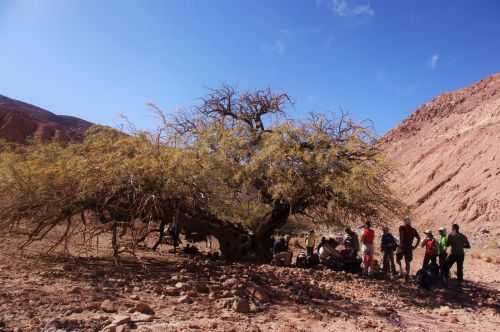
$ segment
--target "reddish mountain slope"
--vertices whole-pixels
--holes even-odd
[[[386,152],[398,171],[393,180],[393,187],[407,202],[415,207],[416,215],[416,223],[424,227],[449,226],[453,221],[462,224],[464,229],[475,234],[494,234],[500,232],[500,74],[496,74],[466,88],[439,96],[420,108],[383,138]]]
[[[57,115],[35,106],[0,95],[0,138],[13,142],[22,143],[31,138],[39,139],[46,142],[51,141],[55,141],[71,143],[80,142],[83,140],[85,131],[93,124],[84,120],[74,117]]]

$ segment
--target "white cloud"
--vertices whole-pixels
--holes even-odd
[[[349,0],[331,0],[329,4],[331,9],[335,15],[347,17],[348,16],[375,16],[375,11],[371,8],[370,4],[358,4],[352,5]]]
[[[369,4],[364,4],[366,5],[358,5],[353,7],[352,12],[355,15],[353,16],[363,15],[370,16],[374,16],[375,14],[374,10],[373,10]]]
[[[432,69],[436,68],[440,59],[440,58],[439,54],[436,54],[432,55],[432,56],[430,60],[430,66]]]

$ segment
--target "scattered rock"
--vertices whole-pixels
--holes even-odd
[[[136,311],[144,314],[153,315],[155,314],[155,312],[147,303],[143,302],[138,302],[140,303],[137,303],[134,309]]]
[[[70,291],[70,293],[75,294],[81,294],[83,292],[82,288],[78,287],[73,287]]]
[[[116,327],[115,332],[129,332],[130,330],[129,326],[125,324],[126,325],[121,325]]]
[[[193,301],[190,296],[186,294],[187,295],[180,296],[177,301],[177,303],[184,304],[189,304],[193,302]]]
[[[126,315],[117,315],[113,317],[113,319],[112,324],[117,326],[120,325],[127,323],[131,320],[130,316]]]
[[[104,312],[111,313],[117,312],[117,310],[116,306],[113,302],[108,299],[105,299],[100,305],[100,309],[104,311]]]
[[[243,298],[238,297],[236,298],[235,298],[233,302],[232,307],[235,312],[242,313],[249,313],[250,311],[250,306],[249,301]]]
[[[222,283],[222,286],[225,288],[230,288],[238,285],[238,280],[235,278],[230,278],[226,280]]]
[[[135,323],[142,322],[149,322],[153,321],[154,317],[153,315],[150,315],[136,312],[131,315],[130,320]]]

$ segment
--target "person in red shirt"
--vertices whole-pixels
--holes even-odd
[[[426,240],[425,238],[422,242],[422,247],[425,247],[425,254],[423,262],[422,269],[424,268],[430,263],[436,264],[438,252],[438,246],[437,242],[434,238],[431,230],[427,230],[423,233],[427,235]]]
[[[401,262],[403,256],[405,260],[405,271],[406,269],[405,279],[409,281],[409,277],[411,268],[411,262],[413,258],[413,250],[417,248],[420,241],[420,237],[416,229],[411,226],[411,221],[409,217],[405,217],[404,224],[399,227],[400,244],[397,250],[396,255],[396,259],[401,271],[401,275],[404,275]],[[418,239],[415,245],[413,244],[415,239]]]
[[[374,242],[375,233],[373,229],[371,229],[371,224],[368,220],[364,225],[364,229],[361,238],[361,242],[363,246],[362,250],[363,254],[363,260],[364,270],[367,275],[372,263],[374,248],[373,246]]]

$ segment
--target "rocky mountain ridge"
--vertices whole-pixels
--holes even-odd
[[[464,226],[464,230],[477,234],[481,234],[487,237],[500,231],[500,164],[498,159],[500,152],[500,74],[495,74],[470,86],[453,92],[442,94],[419,108],[398,126],[387,133],[382,139],[383,146],[396,171],[392,179],[392,187],[409,204],[414,208],[416,222],[423,227],[434,228],[445,226],[449,227],[451,223],[456,222]]]
[[[82,141],[86,130],[94,124],[87,121],[71,116],[57,115],[36,106],[16,100],[0,95],[0,138],[11,142],[24,143],[29,139],[36,139],[45,142],[55,141],[67,143],[74,143]]]

